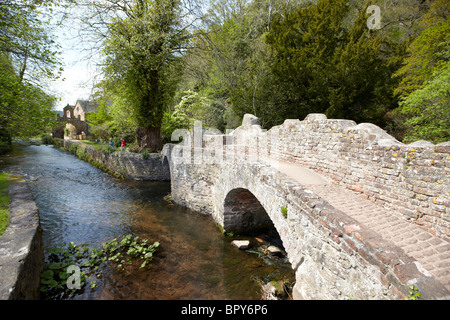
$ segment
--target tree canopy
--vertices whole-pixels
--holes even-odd
[[[55,116],[52,111],[54,98],[46,93],[45,80],[58,77],[60,70],[57,55],[57,49],[46,28],[48,22],[44,13],[54,5],[52,1],[36,0],[23,1],[13,0],[0,1],[0,152],[10,149],[11,137],[27,138],[48,130]]]
[[[272,70],[277,84],[278,101],[275,103],[283,105],[285,116],[303,119],[308,113],[315,112],[325,113],[332,118],[349,118],[361,122],[377,122],[380,118],[379,112],[384,112],[385,105],[389,104],[388,89],[390,75],[388,61],[380,56],[379,52],[382,42],[381,33],[373,32],[366,27],[366,15],[363,9],[350,28],[343,24],[351,9],[346,0],[326,1],[321,0],[316,5],[298,9],[283,16],[278,16],[274,21],[270,32],[266,39],[273,52]]]
[[[81,18],[83,39],[92,44],[92,50],[101,53],[102,80],[97,84],[95,97],[103,108],[89,116],[93,133],[102,138],[125,138],[139,149],[159,149],[176,127],[190,128],[194,118],[203,121],[205,127],[213,127],[222,131],[238,127],[245,112],[258,116],[264,129],[280,124],[287,118],[303,118],[309,113],[325,113],[328,117],[375,123],[404,142],[422,139],[438,142],[448,140],[448,79],[449,43],[448,0],[359,1],[355,0],[111,0],[5,0],[0,3],[0,65],[3,71],[0,77],[1,102],[0,121],[1,134],[6,142],[13,136],[28,136],[42,129],[50,120],[52,100],[40,79],[58,77],[57,48],[45,27],[46,21],[42,14],[61,2],[86,9],[87,14]],[[368,5],[376,5],[377,11],[367,11]]]
[[[169,103],[175,91],[179,71],[179,62],[181,58],[181,51],[187,39],[186,31],[180,24],[179,1],[173,0],[139,0],[131,2],[123,12],[122,16],[112,19],[108,24],[108,34],[102,52],[104,59],[104,73],[105,79],[102,85],[105,90],[107,97],[117,101],[114,97],[122,97],[128,112],[127,116],[133,119],[137,125],[136,135],[139,146],[143,148],[157,148],[161,146],[160,131],[163,114]]]
[[[405,141],[411,141],[423,139],[435,142],[442,142],[450,140],[450,84],[449,80],[450,64],[450,20],[448,19],[450,11],[450,2],[443,0],[436,0],[428,12],[421,21],[420,25],[423,30],[411,43],[408,49],[408,54],[404,61],[404,66],[399,69],[395,76],[402,79],[395,92],[400,96],[400,107],[396,110],[399,116],[403,120],[404,134]]]
[[[115,90],[124,90],[121,100],[131,115],[139,110],[147,112],[132,115],[150,123],[138,122],[140,128],[162,126],[162,138],[167,140],[176,126],[190,127],[195,119],[202,120],[205,126],[213,126],[222,131],[237,127],[245,113],[251,113],[259,117],[263,126],[268,129],[283,122],[287,118],[303,118],[309,113],[324,113],[331,118],[343,118],[375,123],[400,139],[408,141],[425,137],[435,142],[446,138],[432,138],[437,130],[427,130],[427,135],[418,134],[430,118],[417,119],[419,113],[429,108],[413,106],[413,101],[433,105],[437,99],[424,98],[427,90],[411,94],[426,83],[446,87],[445,76],[437,71],[444,70],[449,32],[444,0],[359,1],[355,0],[210,0],[204,12],[196,11],[195,22],[187,29],[182,28],[182,19],[171,20],[173,28],[166,35],[177,30],[190,30],[170,43],[183,44],[183,49],[172,55],[174,46],[167,45],[169,55],[144,50],[142,44],[131,46],[117,35],[108,39],[104,51],[119,65],[109,64],[116,69],[130,71],[126,87],[113,81],[117,74],[109,72],[109,80]],[[144,77],[133,77],[135,68],[165,60],[158,87],[151,85],[150,72]],[[111,25],[118,28],[125,25],[129,39],[140,39],[138,28],[131,26],[129,18],[115,20]],[[136,101],[145,101],[138,87],[147,88],[157,100],[142,108],[132,107]],[[372,4],[378,5],[379,25],[375,28],[368,24],[372,13],[366,9]],[[135,65],[129,65],[123,53],[131,48],[138,51],[127,51],[139,62]],[[445,96],[439,98],[440,113],[445,112]],[[445,121],[437,119],[435,124],[447,131]],[[172,11],[166,8],[168,16],[180,15],[182,11]],[[123,48],[113,47],[119,43]]]

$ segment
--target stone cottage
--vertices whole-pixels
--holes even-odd
[[[78,100],[74,106],[67,104],[63,109],[62,114],[57,114],[57,121],[63,124],[53,129],[53,137],[62,139],[67,137],[71,139],[84,140],[89,134],[89,125],[87,120],[86,122],[86,116],[88,113],[96,110],[98,106],[97,102],[93,101],[82,100]]]

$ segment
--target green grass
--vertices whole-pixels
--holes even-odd
[[[82,142],[86,144],[93,145],[98,145],[102,143],[96,141],[90,140],[79,140]]]
[[[0,173],[0,236],[4,233],[7,227],[9,220],[9,196],[8,192],[9,186],[9,174],[7,173]]]
[[[117,147],[113,147],[109,146],[109,143],[107,144],[90,140],[79,140],[82,142],[89,145],[92,145],[97,151],[104,152],[107,154],[110,154],[118,149]]]

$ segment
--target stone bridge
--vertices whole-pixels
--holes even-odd
[[[231,231],[243,233],[273,225],[278,232],[290,262],[297,276],[293,294],[295,299],[404,299],[413,284],[425,299],[448,299],[450,287],[450,142],[436,145],[423,141],[404,145],[373,124],[357,124],[353,121],[328,119],[322,114],[310,114],[303,120],[289,120],[267,131],[261,129],[258,119],[250,114],[245,116],[241,127],[226,135],[205,131],[198,122],[191,133],[174,132],[172,142],[183,136],[183,143],[164,145],[163,156],[169,161],[173,200],[194,210],[211,214],[217,224],[226,232]]]

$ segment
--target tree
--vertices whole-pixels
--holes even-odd
[[[414,91],[400,102],[400,107],[399,111],[407,116],[405,124],[408,128],[404,141],[428,140],[435,143],[450,141],[450,63],[448,60],[442,69],[434,73],[422,88]]]
[[[448,18],[450,7],[449,1],[444,0],[436,0],[433,4],[429,11],[420,22],[420,26],[423,30],[411,43],[408,49],[408,55],[404,61],[404,66],[397,71],[394,76],[400,78],[402,82],[395,88],[395,93],[400,96],[406,96],[415,90],[420,89],[427,80],[438,70],[442,67],[442,63],[450,59],[449,47],[450,43],[449,37],[450,31],[450,22]]]
[[[265,38],[270,29],[273,18],[278,13],[288,11],[299,6],[304,0],[266,0],[260,1],[238,0],[229,1],[221,0],[211,1],[209,11],[202,19],[203,24],[193,35],[192,45],[187,52],[185,60],[185,72],[182,90],[192,89],[197,91],[211,99],[218,101],[224,106],[224,124],[228,129],[240,124],[242,117],[245,113],[252,113],[259,117],[263,126],[271,126],[282,120],[278,113],[278,106],[270,104],[272,75],[269,64],[271,57]]]
[[[45,10],[52,6],[53,2],[45,0],[31,0],[27,1],[5,0],[0,3],[0,135],[2,142],[0,148],[4,151],[9,148],[12,137],[18,137],[27,138],[48,130],[55,117],[52,111],[54,99],[44,91],[42,83],[47,79],[55,79],[62,70],[58,69],[57,50],[46,29],[46,22],[43,14]]]
[[[0,2],[0,51],[8,55],[11,61],[16,66],[20,82],[26,79],[35,83],[40,83],[36,79],[45,78],[57,78],[61,69],[58,69],[59,63],[57,56],[57,46],[50,36],[47,28],[50,23],[47,10],[56,4],[57,0],[52,1],[48,0],[30,0],[26,1],[14,0],[4,0]]]
[[[136,136],[139,147],[157,149],[161,147],[161,137],[160,132],[163,115],[174,93],[179,76],[180,59],[184,44],[188,39],[186,28],[181,26],[179,10],[179,0],[135,0],[126,9],[123,16],[115,18],[109,23],[108,35],[103,49],[104,61],[105,84],[108,91],[115,95],[122,97],[129,107],[129,116],[134,118],[138,126]]]
[[[402,80],[395,91],[400,97],[400,107],[394,111],[394,117],[403,129],[405,141],[411,141],[423,139],[429,140],[437,143],[449,140],[450,124],[450,87],[449,83],[450,61],[450,21],[448,17],[450,9],[449,1],[437,0],[432,5],[429,11],[423,18],[420,24],[423,30],[411,43],[408,49],[409,56],[404,60],[404,66],[394,75]]]
[[[366,121],[379,122],[385,112],[385,107],[389,102],[390,93],[388,87],[390,76],[390,70],[387,59],[380,57],[380,47],[383,40],[379,32],[370,30],[366,27],[367,15],[362,9],[354,21],[348,22],[351,7],[343,0],[324,1],[320,0],[316,4],[300,8],[283,16],[279,15],[273,21],[271,30],[266,39],[273,51],[272,70],[277,88],[273,97],[277,102],[284,118],[290,117],[303,119],[308,113],[316,112],[324,113],[333,118],[348,118],[359,122]]]
[[[366,25],[367,19],[364,8],[348,30],[342,42],[338,43],[330,61],[329,71],[328,94],[329,107],[324,111],[330,118],[348,118],[360,122],[372,122],[383,126],[383,115],[396,105],[392,94],[392,84],[391,75],[399,64],[391,64],[389,57],[389,51],[380,49],[387,43],[386,37],[376,30],[369,30]]]
[[[182,93],[181,101],[170,110],[166,111],[163,120],[162,133],[165,141],[170,142],[173,131],[177,129],[192,129],[194,126],[194,121],[198,120],[202,122],[202,127],[216,129],[222,132],[224,131],[224,106],[220,102],[211,99],[197,92],[190,90],[188,90]]]
[[[107,140],[110,136],[110,129],[113,118],[110,113],[107,105],[106,101],[101,101],[98,106],[98,107],[95,111],[89,112],[86,116],[86,121],[89,123],[90,131],[94,138],[99,138],[103,140]]]

